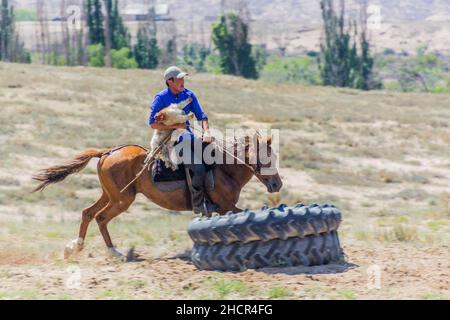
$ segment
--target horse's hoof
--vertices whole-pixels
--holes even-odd
[[[70,256],[79,252],[83,249],[83,239],[79,238],[74,240],[73,240],[67,244],[64,250],[64,259],[68,259]]]
[[[114,247],[112,247],[107,249],[108,251],[109,256],[113,258],[118,259],[122,261],[125,261],[126,259],[126,257]]]

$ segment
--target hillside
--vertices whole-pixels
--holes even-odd
[[[249,0],[245,1],[235,0],[197,0],[194,7],[190,2],[175,0],[159,0],[155,1],[143,0],[120,0],[119,3],[123,11],[128,7],[142,4],[147,5],[151,3],[160,4],[168,4],[170,9],[170,15],[179,20],[194,20],[208,16],[213,16],[219,14],[222,7],[226,9],[233,9],[246,6],[248,9],[252,18],[257,19],[262,19],[272,22],[296,22],[302,25],[309,25],[320,22],[321,17],[320,12],[319,0],[312,1],[290,0],[286,1],[280,0]],[[447,20],[450,15],[450,4],[445,0],[405,0],[401,1],[377,0],[368,0],[368,4],[380,6],[385,20],[393,22],[408,21]],[[59,15],[61,0],[45,0],[48,9],[49,15]],[[19,8],[34,8],[36,5],[36,0],[13,0],[12,3]],[[348,10],[355,8],[362,0],[346,0]],[[66,4],[80,4],[82,0],[66,0]]]
[[[38,194],[28,194],[35,185],[30,178],[35,171],[70,158],[85,148],[113,146],[128,143],[148,145],[152,130],[147,126],[148,108],[154,94],[163,88],[161,70],[153,71],[55,67],[0,63],[0,298],[185,298],[192,299],[221,298],[353,299],[358,298],[449,299],[450,171],[449,149],[450,141],[450,95],[441,94],[397,93],[380,91],[366,92],[344,89],[271,84],[226,76],[192,74],[186,86],[196,92],[214,127],[271,127],[280,130],[280,172],[285,185],[279,195],[269,197],[263,185],[255,179],[245,188],[239,203],[240,207],[256,209],[267,203],[333,203],[342,210],[344,219],[339,231],[347,263],[312,268],[274,268],[238,273],[197,272],[188,259],[191,242],[186,233],[186,226],[192,217],[190,213],[167,212],[142,197],[122,216],[111,224],[112,238],[121,251],[134,247],[143,260],[135,263],[121,264],[105,259],[104,245],[94,221],[90,227],[86,247],[76,262],[82,273],[82,289],[68,289],[65,285],[68,269],[75,264],[61,260],[64,245],[76,236],[82,209],[92,204],[100,194],[95,160],[81,173]],[[382,272],[382,287],[378,291],[367,287],[367,267],[378,265]]]
[[[179,49],[187,42],[196,42],[208,45],[211,27],[211,23],[220,15],[222,2],[226,10],[238,7],[240,3],[246,3],[251,21],[251,41],[255,44],[265,44],[268,49],[275,50],[280,47],[285,47],[288,54],[298,54],[310,50],[318,50],[321,33],[321,16],[319,0],[312,1],[252,0],[246,1],[230,0],[196,1],[194,6],[191,2],[177,0],[155,1],[155,3],[168,3],[170,16],[176,21],[176,26],[167,21],[158,23],[160,41],[167,41],[166,32],[176,30]],[[389,48],[399,51],[415,52],[416,47],[427,44],[431,50],[437,50],[450,55],[450,46],[447,40],[450,29],[450,3],[445,0],[410,0],[404,1],[368,0],[369,5],[379,6],[381,23],[380,28],[372,30],[371,34],[375,51],[380,51]],[[37,24],[20,23],[20,28],[23,32],[27,47],[35,49],[35,41]],[[61,1],[57,0],[45,1],[49,18],[60,16],[60,7]],[[15,0],[16,8],[24,8],[35,9],[37,1],[29,0]],[[129,7],[138,4],[149,4],[147,0],[121,0],[122,13]],[[354,16],[357,0],[347,1],[347,13]],[[50,32],[54,33],[53,39],[59,35],[60,29],[59,22],[50,24]],[[137,23],[127,23],[134,35],[137,29]],[[73,0],[65,3],[78,4],[80,0]]]

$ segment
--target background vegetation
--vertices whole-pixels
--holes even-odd
[[[38,0],[36,11],[29,9],[14,10],[9,0],[2,0],[2,15],[0,26],[0,60],[6,61],[49,64],[59,66],[71,66],[80,65],[101,67],[154,69],[176,64],[193,71],[217,74],[227,74],[277,83],[294,83],[308,85],[320,85],[357,88],[365,90],[382,89],[407,92],[449,93],[449,57],[428,49],[426,45],[419,46],[415,53],[398,52],[393,48],[376,54],[372,51],[370,32],[367,27],[367,18],[363,13],[356,18],[345,10],[345,1],[320,0],[323,29],[323,36],[319,51],[307,51],[303,55],[289,56],[283,51],[269,51],[263,46],[252,45],[249,41],[249,15],[242,9],[225,11],[211,27],[211,46],[193,42],[177,47],[176,28],[169,32],[165,40],[158,44],[154,9],[150,9],[147,20],[139,24],[133,42],[130,32],[123,22],[117,0],[88,0],[82,8],[86,23],[81,30],[69,30],[63,17],[61,24],[63,35],[62,43],[51,39],[48,32],[45,2]],[[15,21],[37,21],[41,33],[39,49],[31,53],[26,50],[15,27]],[[363,1],[357,12],[367,12]]]

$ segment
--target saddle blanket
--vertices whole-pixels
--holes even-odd
[[[173,171],[172,169],[166,167],[163,161],[159,159],[158,159],[156,160],[155,160],[152,166],[152,178],[154,182],[165,182],[185,180],[186,178],[184,167],[183,165],[179,165],[177,170]]]

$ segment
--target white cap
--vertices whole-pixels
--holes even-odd
[[[164,77],[165,81],[166,81],[172,78],[179,78],[177,79],[183,78],[189,74],[182,71],[182,70],[175,66],[170,66],[164,73]]]

